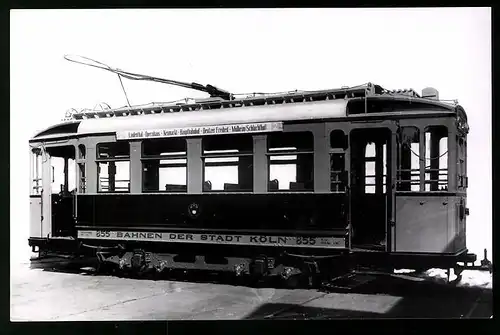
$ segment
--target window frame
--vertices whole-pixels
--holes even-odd
[[[126,141],[119,141],[111,142],[107,142],[101,142],[96,144],[96,156],[95,163],[97,166],[97,174],[96,178],[97,188],[97,193],[131,193],[131,169],[132,165],[131,158],[130,142]],[[109,183],[108,186],[108,190],[106,191],[100,190],[101,181],[100,172],[100,163],[115,163],[117,162],[128,162],[128,186],[127,191],[118,190],[109,191]],[[128,155],[119,157],[109,157],[107,158],[99,157],[100,152],[99,148],[104,145],[122,145],[122,143],[126,143],[128,146]],[[126,179],[122,181],[127,181]],[[116,179],[115,182],[116,185]]]
[[[202,185],[202,193],[254,193],[254,184],[255,174],[253,168],[251,172],[251,178],[250,189],[229,189],[215,190],[211,188],[211,180],[205,180],[206,176],[206,167],[237,167],[239,172],[239,157],[252,157],[252,167],[254,166],[255,162],[254,147],[254,134],[227,134],[225,135],[212,135],[201,137],[201,153],[200,157],[201,161],[202,179],[201,177]],[[244,137],[250,140],[251,147],[247,150],[240,152],[240,149],[229,149],[205,150],[205,145],[217,137],[235,138],[237,137],[242,138]],[[238,160],[233,162],[232,161],[222,162],[207,162],[207,159],[217,159],[220,158],[238,158]],[[232,151],[238,150],[238,152],[216,152],[219,151]],[[240,185],[240,181],[238,177],[238,186]],[[228,141],[224,143],[231,143]]]
[[[449,127],[445,124],[429,124],[424,127],[425,148],[424,169],[424,192],[450,192],[450,179],[449,158],[449,144],[450,140],[449,135]],[[438,156],[433,158],[431,150],[432,146],[432,130],[440,129],[436,131],[441,131],[446,135],[439,138],[438,145]],[[431,161],[437,159],[438,163],[438,179],[432,179],[431,173],[436,170],[432,168]],[[442,139],[446,139],[446,151],[442,154],[440,148]],[[431,133],[429,141],[430,146],[429,151],[429,158],[427,158],[427,133]],[[442,168],[440,164],[442,157],[446,157],[446,168]],[[437,184],[437,189],[433,191],[432,186]],[[440,179],[442,175],[446,176],[445,180]],[[439,188],[444,187],[444,190]],[[458,147],[458,142],[456,144]],[[426,176],[429,175],[429,178]]]
[[[421,176],[420,151],[421,146],[423,145],[425,150],[425,141],[421,144],[421,131],[420,127],[413,125],[409,125],[405,126],[401,126],[399,131],[397,143],[396,168],[395,174],[396,176],[396,192],[416,193],[425,191],[426,190],[421,188]],[[408,151],[410,167],[402,170],[402,162],[403,148],[409,143],[410,146]],[[414,129],[415,131],[413,134],[414,139],[410,139],[408,143],[404,142],[403,135],[405,129]],[[418,163],[416,168],[412,168],[412,158],[417,154]],[[418,144],[419,148],[416,153],[412,147],[412,144]],[[409,179],[402,179],[404,174],[409,174]],[[418,186],[418,190],[412,190],[412,186]],[[408,190],[402,188],[404,186],[409,186]],[[413,141],[416,137],[417,141]]]
[[[188,156],[187,139],[183,137],[175,137],[171,138],[147,139],[141,141],[141,153],[140,162],[142,178],[141,193],[187,193],[189,180],[188,173]],[[159,179],[159,175],[162,168],[180,168],[178,167],[184,168],[186,181],[185,185],[166,184],[164,189],[160,187]],[[172,151],[173,154],[145,154],[146,145],[155,141],[166,143],[175,141],[184,143],[183,147],[184,151]],[[149,161],[158,161],[158,190],[147,190],[146,188],[144,174],[145,163]],[[161,163],[161,161],[173,161],[175,160],[185,160],[185,163]],[[166,187],[167,185],[176,186],[181,186],[181,188],[168,190]],[[163,145],[163,147],[168,147],[168,145]]]
[[[348,171],[346,167],[346,157],[349,150],[349,140],[348,135],[344,130],[340,129],[334,129],[329,132],[329,153],[329,168],[330,190],[331,193],[345,194],[348,189],[348,184],[347,175]],[[342,160],[343,166],[342,170],[332,170],[333,156],[336,155],[342,156]],[[334,140],[340,140],[340,133],[342,133],[343,139],[341,139],[341,143],[335,143],[338,144],[343,144],[341,145],[335,145]],[[339,138],[334,139],[333,135],[339,134]],[[335,175],[336,181],[333,180]]]
[[[70,194],[78,190],[77,169],[77,150],[74,144],[68,143],[67,142],[63,144],[51,144],[43,149],[48,155],[50,158],[50,173],[48,177],[50,182],[50,186],[48,191],[52,194]],[[62,177],[62,183],[57,183],[55,175]],[[56,169],[58,173],[56,174]]]
[[[309,130],[297,130],[299,131],[288,132],[272,133],[267,135],[266,147],[267,173],[267,192],[272,193],[287,193],[291,192],[296,193],[314,193],[315,191],[314,183],[315,177],[315,149],[314,144],[315,141],[314,132]],[[311,188],[297,189],[291,189],[290,184],[288,189],[277,189],[271,189],[271,183],[275,181],[271,179],[271,165],[284,165],[293,164],[297,167],[299,155],[311,155],[311,180],[307,181],[311,184]],[[301,149],[296,146],[296,150],[271,151],[271,139],[281,136],[289,136],[296,135],[299,134],[306,134],[311,137],[311,147],[308,149]],[[281,156],[296,156],[295,160],[274,160],[270,157],[279,157]],[[299,183],[296,176],[295,183]],[[306,182],[302,183],[306,185]]]
[[[430,123],[421,126],[411,125],[401,126],[401,129],[406,128],[414,128],[418,130],[418,136],[419,152],[416,152],[419,162],[418,169],[410,169],[410,190],[402,190],[400,187],[402,179],[400,180],[402,151],[401,133],[398,133],[396,163],[396,193],[429,193],[450,192],[450,171],[448,166],[449,162],[449,126],[444,123]],[[439,138],[438,144],[439,158],[432,157],[430,152],[432,143],[431,139],[427,140],[427,134],[433,131],[441,132],[446,135]],[[446,156],[446,168],[441,168],[438,164],[438,179],[432,179],[431,173],[432,169],[430,164],[432,159],[441,159]],[[440,143],[446,137],[446,149],[444,153],[440,153]],[[411,190],[411,185],[420,185],[417,190]],[[433,190],[431,185],[437,181],[437,189]],[[411,163],[411,156],[415,155],[413,148],[409,154]],[[417,176],[418,179],[411,180],[411,176]],[[422,158],[420,154],[423,150],[425,156]],[[446,176],[446,179],[441,179],[442,176]],[[457,164],[459,161],[458,154],[457,156]],[[424,160],[423,164],[419,161]],[[424,180],[421,180],[423,174]],[[426,143],[429,142],[429,147]],[[408,169],[403,170],[408,172]],[[459,146],[457,141],[457,147]],[[440,189],[442,187],[445,189]]]
[[[467,139],[465,134],[460,134],[460,133],[456,135],[457,163],[457,190],[460,192],[466,192],[468,187],[467,166]]]

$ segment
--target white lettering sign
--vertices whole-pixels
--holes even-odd
[[[78,230],[78,238],[85,239],[125,240],[132,241],[147,241],[170,242],[216,244],[249,245],[259,246],[294,247],[321,248],[346,248],[345,238],[328,236],[324,237],[310,236],[286,236],[264,235],[247,235],[225,234],[204,234],[169,232],[148,232],[126,231],[92,230]]]
[[[265,132],[274,132],[283,130],[283,122],[271,122],[269,123],[263,123],[241,124],[228,125],[210,126],[163,129],[140,130],[116,132],[116,136],[118,140],[142,139],[153,138],[178,137],[211,135],[230,134],[243,134]]]

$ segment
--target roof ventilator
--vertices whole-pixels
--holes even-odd
[[[434,100],[439,100],[439,93],[436,89],[431,87],[427,87],[422,90],[422,98],[424,98]]]

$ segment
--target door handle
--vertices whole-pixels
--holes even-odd
[[[40,210],[41,216],[41,220],[42,222],[44,218],[43,211],[43,206],[44,208],[43,203],[44,205],[43,198],[43,188],[41,191],[40,203],[41,205],[41,212]]]

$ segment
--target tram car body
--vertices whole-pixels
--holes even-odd
[[[467,116],[461,105],[440,101],[436,89],[425,89],[420,95],[413,91],[388,91],[377,85],[368,84],[357,87],[230,99],[211,99],[178,105],[158,105],[76,113],[70,119],[40,132],[30,140],[31,174],[30,212],[31,216],[29,246],[42,253],[81,255],[91,253],[101,261],[126,269],[196,269],[234,272],[238,274],[291,276],[295,272],[328,273],[346,266],[423,269],[435,267],[452,268],[459,262],[474,262],[477,256],[468,253],[466,244],[467,190]],[[54,160],[60,160],[60,174],[55,171]],[[290,175],[282,177],[286,166]],[[172,177],[162,177],[162,170]]]

